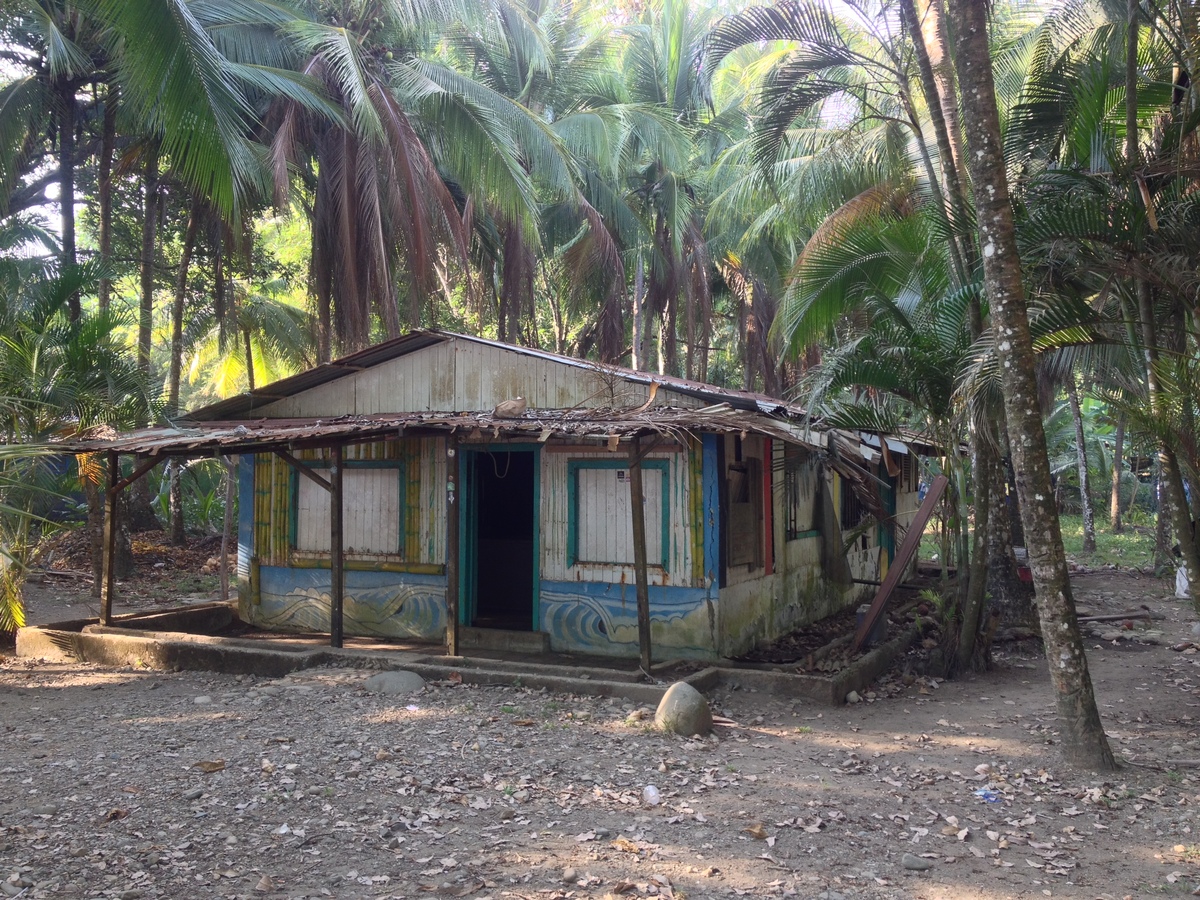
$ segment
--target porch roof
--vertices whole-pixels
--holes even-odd
[[[413,412],[314,418],[276,418],[188,421],[118,433],[114,430],[94,431],[84,437],[57,442],[57,448],[72,453],[113,452],[148,457],[230,455],[346,443],[359,443],[396,437],[456,433],[464,440],[537,440],[564,439],[610,441],[640,434],[655,434],[675,439],[706,432],[756,434],[817,450],[826,446],[826,435],[794,419],[737,409],[725,402],[702,408],[659,407],[627,409],[586,408],[563,410],[529,409],[516,418],[500,417],[491,412]]]

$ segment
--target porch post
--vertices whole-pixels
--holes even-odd
[[[630,476],[631,510],[639,642],[641,667],[646,675],[650,675],[652,659],[648,589],[644,508],[640,446],[640,438],[634,435],[630,454]]]
[[[458,496],[457,486],[458,458],[458,437],[452,433],[447,439],[447,485],[446,508],[447,537],[446,542],[446,603],[447,607],[446,650],[448,656],[455,657],[459,655],[459,557],[460,519],[459,508],[462,501]]]
[[[104,494],[104,508],[100,611],[99,622],[104,626],[111,625],[112,607],[115,583],[115,557],[118,532],[117,524],[118,506],[121,491],[117,486],[120,476],[119,454],[115,451],[109,451],[107,455],[108,461],[108,476]]]
[[[331,447],[330,484],[330,525],[331,529],[330,562],[331,591],[330,600],[331,646],[337,648],[343,647],[343,600],[344,596],[343,549],[343,493],[342,488],[343,450],[342,445],[338,444]]]

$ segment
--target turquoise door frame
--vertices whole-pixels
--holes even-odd
[[[463,487],[460,498],[459,625],[471,625],[477,612],[478,590],[478,495],[474,482],[475,461],[482,453],[513,452],[530,452],[534,454],[533,467],[533,548],[531,564],[533,589],[531,631],[540,631],[540,542],[541,444],[509,444],[459,445],[458,461],[458,484]]]

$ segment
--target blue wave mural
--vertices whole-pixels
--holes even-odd
[[[441,639],[446,627],[445,577],[382,572],[348,571],[346,577],[343,610],[345,634],[387,637]],[[260,570],[260,604],[250,606],[248,612],[254,625],[282,630],[327,632],[330,628],[330,577],[328,569],[294,569],[264,566]]]
[[[540,593],[540,621],[542,630],[549,633],[552,649],[556,651],[628,656],[637,652],[638,634],[635,586],[603,583],[542,581]],[[708,658],[716,655],[715,624],[715,602],[709,602],[703,589],[653,586],[649,589],[652,645],[682,656]]]

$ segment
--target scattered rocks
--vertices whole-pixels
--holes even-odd
[[[654,719],[656,727],[663,731],[689,736],[698,734],[707,735],[712,729],[713,724],[711,711],[705,697],[687,682],[677,682],[668,689],[659,704]]]

